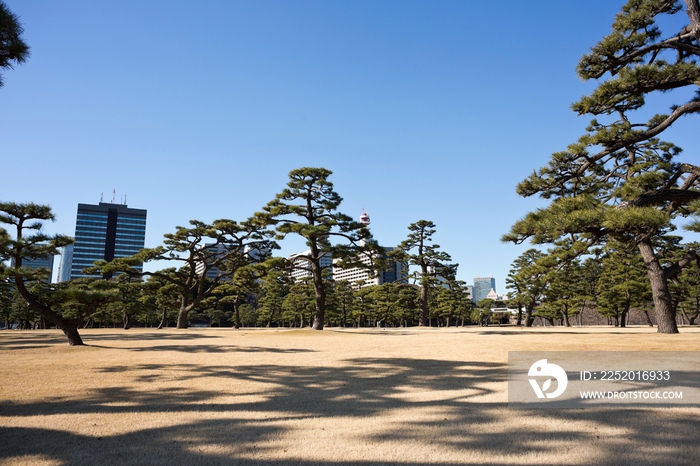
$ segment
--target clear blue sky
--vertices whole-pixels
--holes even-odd
[[[303,166],[324,166],[334,171],[331,179],[344,200],[341,211],[359,218],[363,205],[371,217],[373,234],[384,246],[394,246],[406,237],[408,225],[423,218],[437,223],[436,242],[460,264],[458,276],[471,284],[474,276],[494,276],[500,294],[511,262],[528,247],[500,243],[500,238],[517,219],[540,204],[540,200],[517,198],[514,185],[582,135],[589,117],[577,118],[568,106],[595,86],[576,77],[575,67],[580,57],[607,32],[622,1],[356,1],[99,1],[7,0],[8,5],[21,19],[32,55],[24,65],[4,73],[5,86],[0,91],[1,177],[0,200],[51,204],[58,218],[46,231],[73,235],[77,203],[97,203],[102,192],[107,202],[116,188],[118,202],[126,195],[129,207],[148,209],[147,247],[159,245],[163,234],[192,219],[248,218],[285,186],[289,170]],[[685,160],[698,162],[697,119],[685,118],[665,137],[686,149]],[[305,249],[300,241],[284,240],[282,254]]]

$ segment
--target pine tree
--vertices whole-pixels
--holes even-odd
[[[321,264],[323,257],[332,257],[337,266],[354,267],[365,267],[361,256],[371,257],[371,261],[379,256],[379,246],[372,240],[368,228],[337,210],[343,199],[334,190],[333,185],[328,179],[332,172],[324,168],[303,167],[290,171],[288,186],[263,208],[264,212],[256,215],[268,224],[276,225],[277,239],[282,239],[290,234],[296,234],[304,238],[309,249],[309,255],[296,257],[309,263],[315,294],[315,313],[312,328],[316,330],[322,330],[325,324],[326,300],[326,291],[322,272],[332,266]],[[332,240],[338,241],[333,245]]]
[[[0,1],[0,69],[12,69],[14,64],[22,64],[29,56],[29,48],[21,37],[24,31],[17,16],[11,11],[3,1]],[[0,74],[0,87],[3,86],[2,74]]]
[[[440,245],[432,243],[432,236],[436,233],[435,225],[432,221],[421,220],[408,226],[410,232],[406,240],[400,243],[390,254],[395,260],[419,267],[418,274],[418,284],[420,292],[419,305],[419,326],[428,326],[428,312],[429,290],[431,286],[439,277],[448,278],[454,276],[456,265],[447,264],[451,259],[450,255],[440,250]]]
[[[635,245],[640,251],[652,289],[659,333],[677,333],[675,312],[667,282],[698,257],[696,250],[690,250],[679,260],[662,265],[663,260],[654,240],[672,228],[674,219],[698,214],[700,207],[700,167],[675,160],[682,150],[671,143],[662,141],[657,137],[682,116],[700,112],[700,95],[697,91],[700,75],[697,59],[700,55],[700,20],[698,0],[685,0],[690,24],[664,38],[656,22],[661,15],[675,15],[683,10],[678,0],[630,0],[614,20],[612,33],[600,41],[578,64],[579,76],[587,80],[608,77],[590,94],[573,105],[574,112],[605,118],[606,122],[592,120],[585,134],[565,151],[555,153],[549,163],[518,185],[517,192],[523,196],[537,195],[552,200],[549,206],[531,213],[516,223],[503,239],[519,243],[529,239],[536,243],[552,243],[563,237],[570,237],[580,252],[612,240]],[[680,88],[696,89],[695,97],[672,106],[670,114],[657,114],[645,122],[631,121],[644,105],[646,96]],[[690,228],[700,229],[700,222],[694,222]]]

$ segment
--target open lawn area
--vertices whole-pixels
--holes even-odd
[[[248,464],[402,464],[522,464],[628,465],[700,464],[700,408],[517,410],[507,408],[507,352],[519,350],[700,351],[700,329],[683,327],[680,335],[663,335],[650,328],[473,328],[448,328],[291,330],[287,329],[81,330],[86,347],[70,347],[59,331],[0,331],[0,464],[55,465],[124,464],[135,465]]]

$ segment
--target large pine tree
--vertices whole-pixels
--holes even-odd
[[[640,250],[651,285],[660,333],[677,333],[674,308],[667,282],[698,257],[696,250],[689,250],[682,259],[666,263],[654,240],[674,228],[674,218],[697,215],[700,208],[700,166],[676,161],[681,150],[673,144],[661,141],[658,136],[682,116],[700,112],[700,68],[697,63],[700,52],[700,8],[697,0],[685,0],[688,25],[663,37],[656,21],[663,15],[683,14],[682,2],[675,0],[630,0],[616,17],[610,34],[601,40],[579,63],[578,74],[585,80],[604,78],[593,92],[573,105],[574,112],[595,116],[585,134],[565,151],[554,153],[549,163],[519,184],[517,190],[522,197],[536,195],[552,200],[549,206],[531,213],[515,224],[503,240],[519,243],[529,239],[536,243],[552,243],[563,237],[572,238],[577,252],[613,240],[635,245]],[[680,89],[695,90],[693,98],[675,102],[669,114],[656,114],[646,121],[637,121],[648,95]],[[680,99],[688,93],[670,93],[673,98]],[[700,226],[697,221],[689,227],[697,230]]]

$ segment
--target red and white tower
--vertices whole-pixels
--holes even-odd
[[[370,225],[370,218],[369,216],[365,211],[363,207],[363,211],[361,216],[360,217],[360,221],[363,225],[368,226]]]

